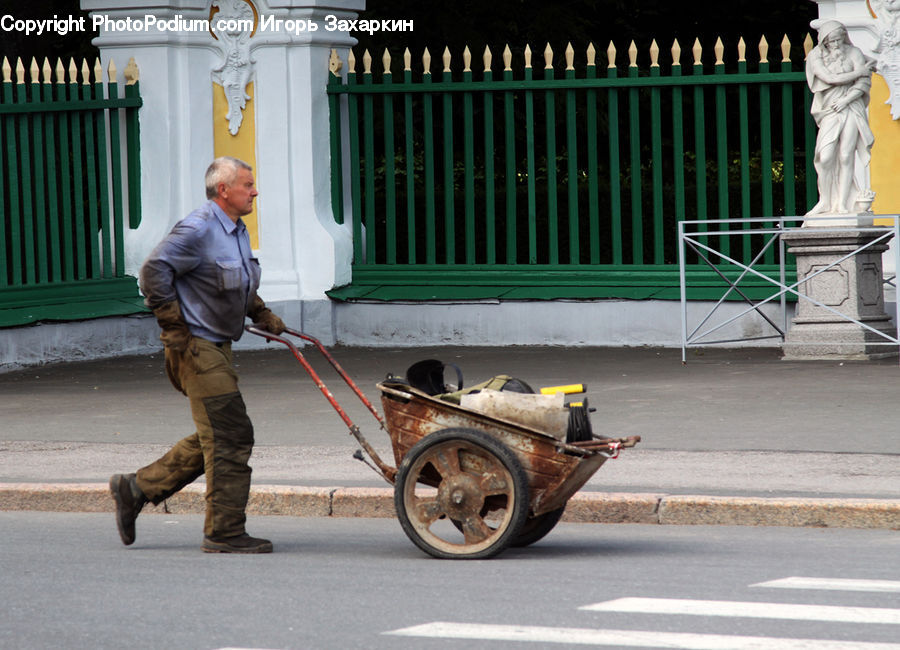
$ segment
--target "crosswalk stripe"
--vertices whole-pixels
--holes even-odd
[[[610,629],[564,628],[533,626],[456,623],[451,622],[433,622],[383,633],[389,635],[411,637],[570,644],[603,646],[671,648],[681,650],[900,650],[900,644],[812,639],[802,639],[642,631]]]
[[[877,592],[886,593],[900,593],[900,581],[888,580],[843,579],[827,578],[801,577],[795,576],[749,585],[753,587],[828,590]]]
[[[581,610],[595,611],[692,615],[804,620],[851,623],[900,624],[900,609],[807,605],[774,603],[645,598],[623,598],[580,607]]]

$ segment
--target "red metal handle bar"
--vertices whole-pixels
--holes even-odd
[[[316,346],[319,351],[373,415],[384,428],[384,421],[382,417],[374,406],[336,360],[318,339],[295,330],[287,328],[285,332],[309,342]]]
[[[244,329],[253,334],[266,338],[267,340],[280,342],[288,347],[314,381],[316,385],[325,396],[348,427],[352,427],[353,423],[340,406],[334,396],[294,343],[289,339],[252,325],[248,325]],[[310,336],[288,328],[285,333],[312,342],[383,427],[384,422],[382,417],[369,400],[330,353],[326,350],[320,341]]]
[[[252,325],[247,325],[244,330],[250,333],[264,338],[268,341],[276,341],[287,346],[313,380],[315,384],[326,398],[347,426],[352,434],[375,463],[388,482],[393,483],[397,470],[384,463],[362,435],[360,429],[350,418],[339,404],[334,396],[294,343],[289,339]],[[315,345],[384,428],[384,420],[371,403],[337,362],[317,339],[291,329],[286,329],[285,333],[307,340]]]

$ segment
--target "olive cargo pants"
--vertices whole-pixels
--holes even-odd
[[[248,464],[254,441],[253,428],[237,385],[238,378],[233,366],[230,341],[219,345],[194,336],[183,351],[166,349],[166,371],[173,385],[189,397],[196,432],[177,442],[162,458],[137,471],[137,485],[151,502],[158,504],[204,474],[206,479],[206,513],[204,534],[209,537],[228,537],[245,533],[245,510],[249,494],[251,470]]]

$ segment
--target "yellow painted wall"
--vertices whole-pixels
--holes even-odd
[[[875,137],[870,167],[872,188],[876,195],[872,208],[876,214],[895,214],[900,213],[900,155],[900,120],[893,120],[890,111],[891,106],[885,103],[891,94],[883,77],[877,73],[873,74],[871,96],[869,107],[869,121]],[[876,220],[877,225],[892,225],[893,221],[883,220],[881,224]]]
[[[254,168],[254,174],[258,187],[259,179],[256,161],[256,148],[254,94],[254,85],[252,81],[246,88],[246,94],[250,96],[243,111],[243,120],[237,135],[232,135],[229,131],[229,126],[226,116],[228,112],[228,105],[223,86],[213,83],[214,157],[230,156],[243,160]],[[254,211],[243,217],[254,250],[259,250],[258,203],[255,203]]]

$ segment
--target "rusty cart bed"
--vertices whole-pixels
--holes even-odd
[[[511,546],[526,546],[544,537],[558,523],[567,502],[608,459],[616,457],[621,448],[634,446],[641,438],[596,438],[583,442],[568,443],[525,425],[495,417],[434,397],[392,377],[378,384],[384,414],[383,418],[320,342],[314,338],[288,328],[285,333],[313,343],[389,434],[396,467],[390,466],[380,458],[291,340],[251,326],[246,331],[287,345],[341,417],[383,478],[394,486],[394,501],[399,521],[408,537],[426,553],[439,558],[488,558]],[[364,460],[359,450],[354,456]]]

